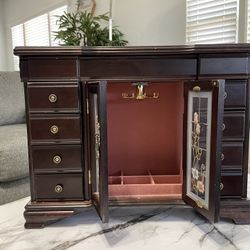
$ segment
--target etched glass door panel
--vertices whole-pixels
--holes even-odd
[[[89,157],[89,163],[90,167],[89,171],[90,175],[89,177],[91,186],[92,200],[103,222],[108,222],[108,177],[107,154],[107,130],[106,97],[106,81],[100,82],[87,82],[87,89],[88,107],[87,109],[88,115]]]
[[[98,95],[95,93],[90,93],[89,96],[89,103],[90,131],[90,136],[91,148],[94,148],[91,152],[91,163],[92,169],[91,167],[92,183],[92,196],[96,196],[94,198],[99,200],[99,193],[100,187],[99,189],[100,179],[100,125],[98,111]]]
[[[188,96],[188,106],[187,135],[187,179],[187,195],[195,201],[198,205],[208,209],[209,205],[209,183],[210,165],[211,125],[212,99],[212,92],[190,92]]]
[[[183,200],[187,203],[194,207],[203,215],[211,221],[217,221],[219,214],[219,194],[221,155],[222,120],[223,118],[223,103],[224,81],[208,81],[206,82],[192,83],[194,82],[185,83],[185,100],[184,123],[184,143],[183,154],[184,152],[183,163],[184,180],[183,191]]]

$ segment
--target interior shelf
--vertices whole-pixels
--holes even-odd
[[[135,175],[131,176],[125,175],[113,176],[109,176],[109,196],[111,200],[114,199],[120,200],[129,198],[130,199],[151,199],[149,198],[156,199],[181,199],[182,189],[182,175],[152,175],[149,171],[149,175]]]

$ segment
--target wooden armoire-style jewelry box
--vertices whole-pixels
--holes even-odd
[[[108,209],[110,205],[155,204],[179,204],[185,202],[211,221],[217,221],[221,217],[231,218],[237,223],[250,223],[250,203],[247,199],[249,111],[250,44],[225,44],[213,45],[143,47],[16,47],[14,53],[20,57],[20,75],[25,87],[26,108],[29,152],[31,200],[25,207],[26,228],[38,228],[55,221],[73,215],[78,209],[94,205],[104,223],[108,221]]]

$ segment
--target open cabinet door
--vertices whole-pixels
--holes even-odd
[[[221,154],[222,124],[223,126],[224,92],[224,80],[218,80],[214,81],[206,81],[186,82],[184,90],[185,105],[184,106],[184,116],[183,151],[183,199],[185,202],[193,207],[201,214],[212,222],[218,221],[219,217],[220,195],[220,176]]]
[[[86,82],[88,105],[87,110],[88,116],[88,120],[89,162],[89,173],[91,173],[89,177],[90,181],[91,191],[91,197],[94,204],[103,222],[108,222],[108,176],[107,153],[107,122],[106,97],[107,85],[106,81],[102,81],[98,82]]]

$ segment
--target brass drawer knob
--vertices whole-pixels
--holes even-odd
[[[221,192],[224,188],[224,184],[222,183],[220,183],[220,190]]]
[[[57,155],[53,157],[53,163],[58,164],[60,164],[62,160],[62,158],[58,155]]]
[[[226,128],[226,126],[223,122],[222,127],[223,132]]]
[[[55,103],[57,100],[58,99],[56,94],[50,94],[48,98],[51,103]]]
[[[63,186],[59,184],[55,186],[55,192],[57,193],[61,193],[63,190]]]
[[[227,92],[224,92],[224,99],[226,99],[228,95],[227,96]]]
[[[54,125],[52,126],[51,126],[50,131],[52,134],[56,134],[60,131],[59,130],[58,126]]]
[[[223,153],[221,153],[221,159],[223,162],[224,158],[225,158]]]

